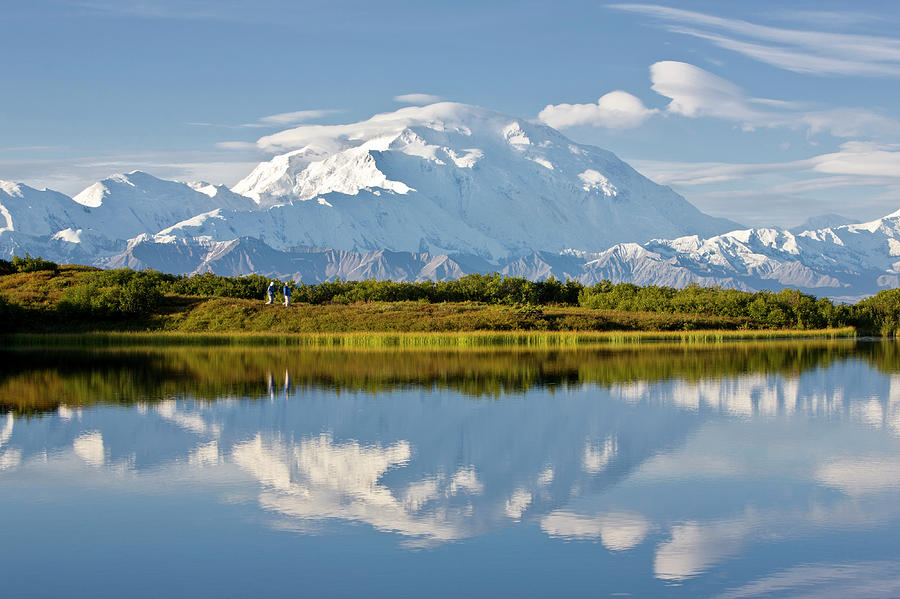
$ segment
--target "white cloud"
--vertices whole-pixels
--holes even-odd
[[[797,160],[767,163],[690,162],[634,160],[628,161],[638,170],[658,183],[672,186],[681,191],[700,209],[718,215],[725,215],[742,223],[769,226],[776,224],[798,224],[812,214],[831,212],[846,214],[849,209],[854,216],[862,220],[874,219],[895,211],[900,205],[900,150],[896,146],[857,142],[846,142],[836,151]]]
[[[462,104],[450,103],[442,103],[429,106],[408,106],[392,112],[377,114],[365,121],[335,125],[303,125],[262,137],[256,143],[261,150],[274,152],[297,149],[307,147],[319,153],[327,154],[360,145],[363,139],[396,134],[413,125],[421,123],[430,123],[436,120],[459,122],[469,114],[470,107]]]
[[[884,20],[883,15],[854,12],[827,10],[790,10],[785,9],[772,12],[772,17],[798,22],[805,25],[814,24],[829,28],[846,27],[868,23],[874,23]]]
[[[190,126],[211,127],[233,129],[275,127],[294,125],[318,119],[328,115],[341,113],[343,110],[329,109],[314,109],[312,110],[302,110],[265,116],[260,118],[254,122],[245,123],[236,125],[232,124],[208,122],[191,122],[185,123]]]
[[[419,93],[406,94],[398,95],[393,98],[394,101],[405,104],[418,105],[424,105],[439,102],[444,99],[440,96],[431,94]]]
[[[754,126],[764,120],[762,113],[752,107],[743,91],[736,85],[707,71],[688,63],[672,61],[661,61],[650,66],[652,89],[659,94],[671,99],[667,112],[693,118],[706,116],[739,122],[748,126]]]
[[[614,129],[630,129],[640,126],[658,110],[648,109],[641,100],[628,92],[617,90],[608,93],[598,99],[597,103],[587,104],[568,104],[548,105],[539,113],[538,118],[547,125],[556,128],[563,128],[584,125]]]
[[[652,89],[661,95],[672,99],[665,112],[691,118],[710,117],[735,123],[747,131],[759,128],[779,128],[804,129],[810,134],[827,133],[836,137],[878,137],[900,134],[900,123],[892,119],[866,109],[848,108],[821,110],[804,110],[798,104],[781,100],[751,97],[735,84],[727,80],[689,63],[673,61],[661,61],[650,66]]]
[[[748,177],[776,174],[809,175],[818,173],[844,177],[828,179],[836,186],[858,185],[862,183],[879,184],[900,181],[900,149],[892,145],[882,145],[865,142],[846,142],[836,151],[794,161],[766,163],[742,163],[692,162],[633,160],[632,164],[642,172],[658,183],[668,185],[696,186],[742,180]]]
[[[742,20],[723,18],[697,12],[656,5],[640,4],[618,4],[611,8],[645,15],[669,23],[664,27],[669,31],[706,40],[720,47],[776,67],[795,72],[819,75],[872,76],[900,76],[900,38],[779,28],[759,25]]]
[[[900,122],[867,109],[857,108],[811,109],[798,103],[779,99],[752,97],[734,83],[689,63],[674,61],[660,61],[650,66],[651,87],[655,92],[671,100],[663,113],[691,118],[713,118],[731,122],[748,131],[763,128],[783,128],[804,130],[810,135],[826,133],[836,137],[867,137],[878,138],[900,134]],[[645,106],[640,99],[625,91],[613,91],[600,98],[596,104],[568,104],[548,105],[538,114],[541,121],[555,128],[563,128],[586,125],[611,129],[629,129],[639,126],[659,111]]]
[[[214,145],[218,148],[228,150],[256,150],[256,144],[252,142],[236,141],[224,141],[222,142],[218,142]]]
[[[855,175],[883,177],[900,179],[900,151],[888,149],[892,146],[879,146],[872,144],[863,144],[855,142],[850,142],[842,145],[840,151],[821,155],[810,159],[816,172],[839,175]]]
[[[827,132],[836,137],[879,137],[900,134],[900,124],[895,120],[865,109],[849,108],[841,108],[828,110],[812,111],[797,115],[797,119],[807,126],[810,134],[815,134],[821,132]]]
[[[755,175],[790,172],[795,174],[803,170],[802,166],[796,161],[776,163],[738,163],[704,162],[659,161],[647,160],[630,160],[629,162],[643,174],[660,184],[678,186],[691,186],[704,185],[728,182],[739,180]]]
[[[339,110],[329,109],[316,109],[312,110],[302,110],[271,115],[259,118],[259,123],[266,125],[287,125],[307,122],[311,120],[315,120],[331,114],[339,113]]]

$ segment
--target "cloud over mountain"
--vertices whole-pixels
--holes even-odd
[[[641,125],[654,114],[659,111],[647,108],[639,98],[625,91],[617,90],[604,95],[594,104],[568,104],[548,105],[539,113],[538,118],[547,125],[558,129],[584,125],[616,129],[631,129]]]

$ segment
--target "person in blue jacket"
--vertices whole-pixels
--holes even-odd
[[[292,291],[287,282],[283,285],[284,303],[285,307],[289,307],[291,299]]]
[[[271,281],[266,291],[267,297],[266,305],[272,304],[274,300],[275,290],[275,281]]]

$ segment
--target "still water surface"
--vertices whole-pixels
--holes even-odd
[[[59,350],[0,350],[0,593],[4,597],[497,596],[768,597],[899,597],[900,584],[900,352],[895,344],[836,341],[546,351],[416,352],[212,348]]]

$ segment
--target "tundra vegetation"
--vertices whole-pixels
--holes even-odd
[[[749,292],[693,285],[680,289],[604,281],[589,287],[575,281],[534,281],[497,274],[471,274],[456,280],[435,282],[337,281],[309,284],[286,281],[293,291],[294,307],[262,304],[270,278],[259,275],[228,277],[207,273],[189,276],[126,269],[104,270],[78,265],[61,265],[28,256],[0,262],[0,326],[6,333],[49,333],[101,331],[158,332],[283,333],[527,331],[570,332],[630,331],[671,332],[698,331],[805,331],[852,328],[857,334],[893,336],[900,330],[900,290],[886,290],[852,305],[839,304],[795,290]],[[284,282],[276,281],[279,292]]]

